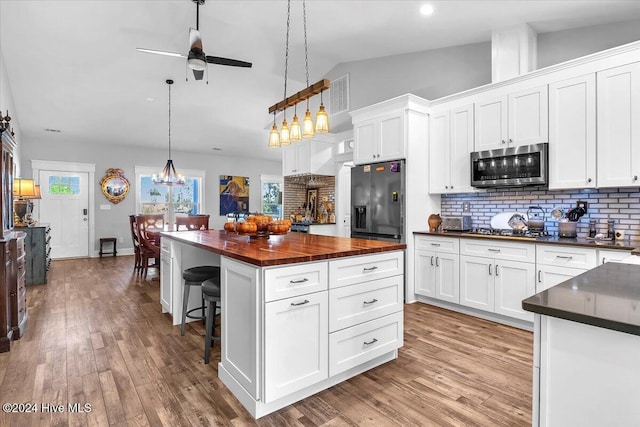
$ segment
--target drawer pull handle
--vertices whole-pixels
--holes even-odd
[[[502,251],[500,249],[488,248],[488,251],[493,252],[498,252]]]
[[[366,267],[362,270],[367,271],[373,271],[377,269],[379,267],[375,266],[371,266],[373,267]]]
[[[436,267],[439,267],[439,257],[436,257]]]
[[[570,256],[563,256],[557,255],[556,257],[557,259],[570,260],[574,257]]]
[[[431,266],[435,265],[434,264],[434,258],[435,257],[431,256]]]
[[[490,263],[488,266],[488,271],[489,275],[492,275],[492,266]]]
[[[431,246],[435,246],[438,247],[442,245],[439,243],[431,243]]]
[[[379,341],[375,338],[370,341],[368,342],[364,341],[366,342],[362,343],[366,346],[368,346],[374,344]]]
[[[363,304],[366,305],[374,304],[375,303],[379,301],[375,298],[370,301],[364,301]]]
[[[291,306],[299,306],[304,305],[308,303],[309,303],[309,301],[305,299],[304,301],[296,303],[291,303]]]
[[[542,283],[541,276],[541,270],[539,270],[538,273],[538,282],[541,283]]]
[[[303,283],[309,281],[309,279],[305,278],[297,280],[290,280],[291,285],[292,284],[296,284]]]

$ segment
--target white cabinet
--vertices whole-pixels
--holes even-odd
[[[311,140],[303,140],[292,144],[283,148],[283,157],[282,161],[283,165],[283,176],[290,176],[306,174],[335,175],[332,153],[332,145],[329,143]]]
[[[323,291],[266,303],[265,308],[264,356],[265,388],[264,402],[269,403],[328,378],[328,291]]]
[[[400,159],[405,158],[405,124],[404,111],[400,111],[363,122],[354,124],[354,137],[355,141],[354,152],[354,163],[361,164]]]
[[[598,172],[597,183],[599,187],[627,187],[640,185],[640,119],[640,62],[602,71],[597,73],[597,134]]]
[[[595,73],[589,74],[549,84],[549,189],[596,188],[596,82]]]
[[[535,293],[535,252],[534,245],[524,243],[476,241],[469,239],[461,239],[460,246],[460,304],[471,307],[529,321],[533,321],[533,314],[522,310],[521,301]]]
[[[489,93],[479,96],[475,103],[475,151],[480,151],[546,142],[548,141],[548,87],[544,85],[499,96]]]
[[[537,268],[536,281],[536,291],[538,293],[576,276],[592,268],[596,267],[597,263],[596,249],[554,245],[539,245],[536,245]],[[576,304],[581,304],[585,303],[581,300]]]
[[[430,118],[429,165],[430,174],[429,183],[431,193],[460,193],[473,192],[474,188],[470,184],[470,154],[474,149],[474,111],[473,104],[468,104],[457,108],[433,114]]]
[[[607,262],[620,262],[625,259],[631,256],[631,251],[627,250],[603,249],[598,249],[598,265],[604,264]]]
[[[414,263],[415,273],[415,293],[421,295],[455,303],[460,303],[459,284],[459,239],[451,238],[442,238],[430,236],[415,236],[415,243]]]
[[[170,250],[165,250],[164,247],[161,251],[161,269],[160,280],[161,284],[160,289],[160,300],[163,314],[167,312],[172,313],[172,277],[173,273],[172,266],[172,259]]]

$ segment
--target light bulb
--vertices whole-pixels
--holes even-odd
[[[284,119],[280,130],[280,144],[283,145],[289,145],[290,143],[290,133],[286,119]]]
[[[316,114],[316,118],[315,133],[329,133],[329,127],[328,116],[326,112],[323,104],[321,104],[318,113]]]

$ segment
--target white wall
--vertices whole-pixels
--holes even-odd
[[[20,176],[20,138],[21,136],[19,122],[18,118],[16,117],[14,103],[9,80],[7,74],[5,67],[5,63],[2,54],[2,46],[0,42],[0,111],[3,117],[9,112],[9,116],[11,117],[10,126],[15,134],[15,138],[18,145],[17,151],[14,155],[14,161],[17,166],[16,172],[18,177]]]
[[[118,249],[132,248],[128,216],[135,213],[135,195],[136,188],[134,166],[150,166],[160,171],[166,162],[167,153],[163,141],[157,150],[128,146],[111,145],[100,148],[88,143],[68,142],[60,134],[53,134],[48,139],[21,141],[23,177],[32,177],[31,159],[87,163],[92,163],[96,165],[94,188],[95,194],[95,232],[96,240],[102,237],[123,237],[124,243]],[[217,229],[222,229],[225,217],[219,216],[219,175],[249,176],[250,180],[250,196],[249,207],[252,212],[261,210],[260,174],[281,175],[281,163],[277,162],[235,158],[222,155],[180,152],[173,149],[172,155],[176,169],[204,170],[206,174],[204,185],[204,212],[211,215],[210,226]],[[108,168],[121,168],[131,184],[131,189],[125,200],[116,205],[111,204],[103,195],[99,183]],[[111,205],[111,210],[99,210],[101,204]]]

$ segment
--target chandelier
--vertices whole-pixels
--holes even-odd
[[[306,24],[306,1],[303,0],[303,17],[305,54],[306,88],[287,98],[287,82],[289,47],[290,19],[290,8],[291,0],[287,0],[287,21],[285,51],[284,92],[284,99],[269,108],[269,113],[273,114],[274,120],[273,126],[270,132],[268,146],[273,149],[299,141],[303,138],[312,138],[315,133],[329,133],[329,127],[328,116],[324,108],[322,95],[323,91],[330,88],[330,83],[328,79],[324,79],[309,86],[308,48]],[[316,114],[316,121],[314,125],[309,106],[309,99],[319,93],[321,100],[319,110]],[[301,126],[297,114],[297,104],[306,100],[306,110]],[[294,106],[294,114],[290,128],[287,122],[286,108]],[[276,123],[276,115],[277,111],[283,111],[283,121],[279,132]]]
[[[178,174],[171,158],[171,86],[174,80],[168,79],[166,80],[169,90],[169,98],[168,96],[169,103],[168,138],[169,146],[167,163],[159,175],[153,174],[152,177],[152,182],[155,184],[171,186],[178,185],[185,185],[185,179],[184,175]]]

